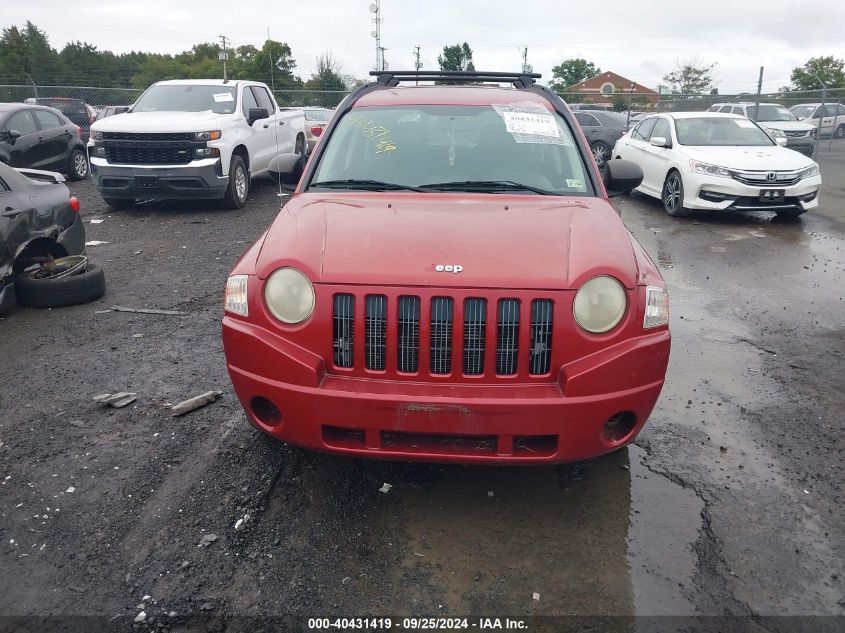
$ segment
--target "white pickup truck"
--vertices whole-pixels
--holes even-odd
[[[229,208],[242,208],[246,202],[252,178],[267,173],[278,163],[277,156],[297,154],[294,172],[301,171],[306,152],[305,122],[302,110],[280,108],[266,85],[258,82],[234,80],[172,80],[159,82],[148,88],[127,112],[97,121],[92,126],[88,145],[92,177],[105,202],[115,208],[126,208],[141,198],[186,199],[200,198],[222,199]]]

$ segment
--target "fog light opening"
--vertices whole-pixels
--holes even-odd
[[[253,413],[259,421],[268,426],[275,426],[281,423],[282,416],[280,411],[276,405],[268,399],[260,396],[254,398],[249,402]]]
[[[607,420],[604,425],[602,435],[605,440],[612,443],[616,443],[624,440],[630,436],[634,429],[636,424],[636,416],[631,411],[617,412]]]

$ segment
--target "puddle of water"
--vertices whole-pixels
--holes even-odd
[[[632,446],[630,463],[626,449],[586,464],[544,468],[479,468],[437,467],[425,481],[417,481],[418,467],[408,466],[401,476],[405,481],[393,490],[401,497],[402,512],[391,519],[395,529],[406,532],[409,547],[395,583],[405,585],[394,606],[401,612],[410,604],[427,605],[443,614],[504,613],[535,615],[588,615],[687,614],[695,612],[687,596],[695,569],[694,545],[700,528],[702,503],[693,493],[642,466],[643,451]]]

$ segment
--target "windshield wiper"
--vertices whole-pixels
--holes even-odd
[[[343,189],[372,191],[401,190],[406,190],[424,192],[426,190],[416,187],[374,180],[360,179],[342,179],[338,180],[332,180],[312,182],[309,187],[319,187]]]
[[[459,191],[490,192],[488,193],[507,191],[528,191],[542,195],[559,195],[551,191],[512,181],[501,180],[489,181],[476,181],[460,181],[426,184],[419,187],[422,190]]]

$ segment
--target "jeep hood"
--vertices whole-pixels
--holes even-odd
[[[627,288],[635,287],[638,273],[631,238],[615,211],[605,199],[548,196],[387,193],[330,193],[298,193],[287,203],[268,232],[256,262],[256,274],[263,279],[281,266],[294,266],[304,271],[315,283],[367,285],[458,287],[469,288],[574,289],[594,275],[607,274],[617,277]],[[462,267],[459,273],[436,270],[437,265]]]
[[[233,115],[216,114],[210,111],[194,112],[163,112],[134,112],[124,113],[102,119],[92,124],[91,129],[95,131],[108,132],[128,132],[132,133],[155,132],[165,133],[186,132],[198,132],[219,129],[223,122]]]

